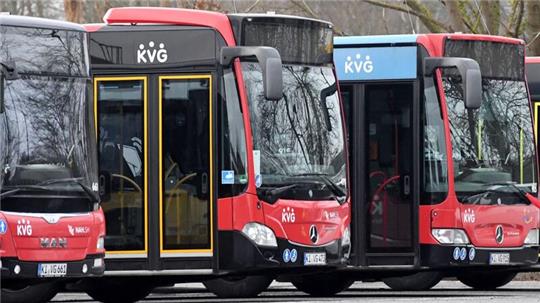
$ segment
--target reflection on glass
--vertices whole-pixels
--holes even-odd
[[[163,248],[167,250],[176,249],[210,249],[210,214],[209,210],[210,202],[209,145],[209,123],[210,77],[205,77],[198,79],[161,79],[162,95],[162,172],[162,186]]]
[[[95,149],[91,106],[86,97],[89,82],[84,52],[86,37],[85,33],[45,29],[34,29],[5,26],[0,26],[0,62],[9,68],[15,70],[19,76],[15,79],[3,79],[5,110],[0,121],[0,130],[2,142],[0,146],[0,161],[2,200],[1,209],[11,211],[40,212],[86,212],[92,210],[97,199],[97,159]],[[18,194],[34,195],[35,199],[24,199]]]
[[[407,190],[404,179],[411,178],[413,169],[412,162],[412,148],[413,144],[412,125],[413,84],[373,85],[366,85],[365,94],[366,117],[369,147],[367,168],[369,173],[367,186],[368,192],[369,248],[374,250],[381,249],[391,249],[400,250],[412,248],[412,206],[411,183]]]
[[[423,204],[434,204],[442,202],[446,198],[448,190],[448,175],[446,149],[446,139],[443,119],[442,114],[433,80],[429,78],[426,81],[426,87],[424,93],[424,147],[423,196],[421,202]]]
[[[462,202],[473,202],[469,198],[475,194],[482,193],[497,183],[516,183],[522,188],[536,193],[535,156],[533,132],[525,81],[511,80],[502,80],[483,78],[483,100],[480,109],[474,110],[465,108],[462,95],[461,81],[455,77],[447,77],[443,80],[449,114],[449,119],[451,128],[456,192]]]
[[[107,224],[105,246],[107,250],[144,250],[144,197],[145,193],[144,180],[145,176],[144,149],[144,80],[118,80],[96,81],[98,88],[98,113],[99,157],[100,171],[110,176],[110,193],[102,202]]]
[[[277,102],[264,99],[262,77],[260,69],[257,63],[244,62],[243,67],[250,107],[250,115],[253,138],[254,153],[260,153],[260,168],[256,167],[256,173],[260,170],[261,186],[259,193],[266,189],[296,184],[296,188],[292,188],[281,197],[309,200],[331,199],[344,196],[346,192],[346,176],[343,127],[341,117],[341,109],[335,85],[336,81],[330,67],[285,66],[283,70],[284,92],[283,98]]]
[[[246,189],[248,181],[246,169],[247,165],[247,157],[245,131],[243,115],[236,85],[236,80],[233,71],[229,69],[224,72],[218,108],[219,120],[218,144],[219,150],[218,171],[234,171],[233,181],[228,182],[223,180],[221,174],[218,175],[218,193],[220,198],[238,195]]]

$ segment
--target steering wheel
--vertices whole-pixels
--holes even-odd
[[[187,180],[189,180],[193,178],[198,174],[196,173],[192,173],[187,175],[186,175],[176,183],[174,187],[172,188],[171,192],[175,192],[180,186],[180,185],[184,184]],[[173,196],[171,195],[170,195],[167,201],[167,205],[170,202]]]
[[[112,179],[113,178],[117,178],[128,181],[128,183],[132,184],[134,187],[138,192],[142,192],[142,190],[140,186],[133,180],[130,178],[123,175],[117,174],[111,174]]]

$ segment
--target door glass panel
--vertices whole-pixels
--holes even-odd
[[[144,112],[145,78],[135,80],[96,80],[98,107],[99,163],[101,174],[108,176],[107,180],[108,194],[102,202],[102,206],[106,217],[106,234],[105,247],[107,251],[130,250],[145,250],[144,223],[145,210],[144,206],[145,188],[144,184],[145,174],[144,147]]]
[[[210,225],[211,219],[210,207],[211,193],[209,130],[210,117],[209,106],[211,81],[210,76],[182,77],[161,77],[161,86],[162,93],[161,112],[162,117],[161,168],[162,183],[161,188],[162,234],[162,246],[163,250],[210,249],[211,237]]]
[[[368,246],[371,250],[383,249],[387,251],[392,248],[399,249],[412,248],[412,144],[412,117],[411,113],[413,98],[413,84],[396,84],[392,85],[366,85],[366,102],[367,112],[366,116],[369,147],[367,156],[368,178],[368,227],[369,231]]]

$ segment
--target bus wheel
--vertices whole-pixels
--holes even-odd
[[[431,289],[433,287],[441,281],[443,277],[442,273],[438,272],[419,272],[414,274],[400,277],[394,277],[381,279],[384,283],[393,290],[404,291],[419,291]]]
[[[85,284],[84,289],[89,296],[94,300],[106,303],[132,303],[143,299],[156,287],[151,283],[147,283],[133,279],[111,278],[112,279],[104,278],[98,278],[94,279],[88,279]]]
[[[299,290],[308,294],[312,296],[323,297],[332,296],[340,292],[345,290],[351,286],[354,282],[354,280],[346,278],[341,277],[335,274],[323,274],[319,275],[310,275],[301,277],[294,279],[291,283]]]
[[[457,279],[464,284],[475,289],[480,290],[492,290],[507,284],[513,280],[517,273],[511,272],[483,272],[485,273],[477,272],[473,273],[468,273],[458,276],[457,275]]]
[[[47,302],[51,300],[60,290],[60,283],[54,281],[30,285],[20,285],[14,286],[4,285],[7,283],[3,283],[1,290],[0,302],[5,303],[21,303],[19,302],[36,303]]]
[[[266,290],[273,280],[273,277],[265,276],[248,276],[244,277],[226,277],[203,281],[203,283],[208,290],[221,298],[242,298],[255,297],[265,290]]]

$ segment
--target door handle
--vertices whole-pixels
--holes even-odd
[[[201,192],[204,196],[205,195],[208,193],[208,174],[206,173],[202,173],[201,178]]]
[[[404,177],[403,175],[403,192],[404,196],[409,196],[411,191],[410,177],[409,175],[405,175]]]

